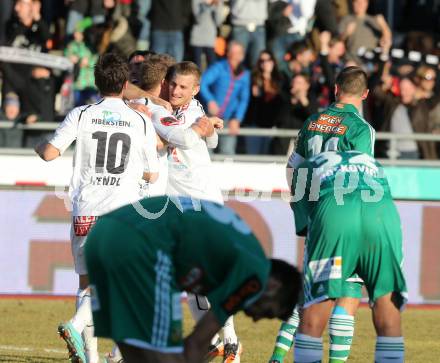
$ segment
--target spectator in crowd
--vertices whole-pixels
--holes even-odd
[[[93,23],[89,17],[79,21],[73,34],[74,38],[67,46],[65,50],[65,54],[75,66],[75,77],[73,85],[74,99],[74,107],[89,103],[97,98],[97,91],[95,86],[94,71],[94,66],[98,58],[98,54],[94,53],[92,49],[84,42],[84,31]]]
[[[341,21],[339,29],[343,40],[346,41],[348,55],[359,63],[358,50],[361,48],[372,50],[378,46],[389,49],[392,43],[392,33],[387,23],[382,14],[379,14],[375,16],[368,15],[367,12],[369,1],[367,0],[352,0],[353,10],[353,14],[345,16]]]
[[[192,11],[194,22],[191,29],[190,38],[190,45],[191,47],[193,60],[200,69],[204,69],[202,59],[203,54],[206,58],[206,64],[209,66],[216,61],[216,55],[214,50],[218,29],[223,20],[223,10],[224,12],[223,0],[192,0]]]
[[[12,13],[14,6],[14,1],[12,0],[2,0],[0,3],[0,45],[4,44],[6,40],[6,25],[12,14]]]
[[[284,99],[281,110],[276,121],[276,127],[283,129],[301,129],[305,120],[314,113],[318,112],[316,97],[313,93],[311,86],[310,77],[306,74],[299,73],[294,76],[291,81],[290,92]],[[273,142],[273,154],[280,155],[286,155],[289,153],[289,149],[291,142],[290,138],[283,137],[281,138],[275,138]]]
[[[152,4],[152,0],[137,0],[137,4],[138,8],[137,19],[141,22],[141,27],[138,35],[137,44],[137,50],[148,50],[150,46],[150,31],[151,25],[149,17],[149,13],[151,9]]]
[[[20,112],[20,104],[18,95],[12,93],[8,93],[4,100],[3,107],[3,111],[0,110],[0,120],[5,121],[14,122],[13,126],[10,128],[0,128],[0,147],[18,148],[22,146],[22,140],[23,134],[22,130],[16,127],[20,120],[21,113]]]
[[[316,17],[315,25],[319,31],[326,31],[330,32],[333,37],[339,36],[337,13],[337,4],[336,6],[337,1],[317,0],[315,10],[315,19]]]
[[[67,0],[67,3],[71,3],[68,11],[66,29],[66,35],[68,38],[72,36],[75,30],[76,24],[84,18],[84,17],[89,16],[93,19],[93,24],[101,24],[105,22],[105,12],[104,3],[109,2],[113,2],[117,0]]]
[[[19,95],[22,112],[29,114],[31,113],[36,114],[42,119],[50,121],[54,119],[54,82],[50,69],[40,66],[34,66],[25,64],[9,63],[2,63],[3,77],[3,95],[13,92]],[[39,52],[46,52],[46,43],[50,35],[47,25],[42,21],[40,10],[41,4],[40,0],[17,0],[14,7],[15,13],[13,17],[7,22],[6,45],[18,48],[24,48]]]
[[[155,0],[152,4],[151,14],[152,24],[151,43],[151,50],[157,53],[166,53],[175,58],[178,63],[183,60],[185,49],[183,32],[185,28],[189,23],[191,12],[191,0]]]
[[[272,23],[277,20],[281,20],[281,27],[277,32],[272,41],[272,50],[278,63],[282,62],[287,51],[291,45],[293,43],[304,39],[307,33],[311,28],[313,16],[315,10],[316,0],[286,0],[279,2],[277,0],[274,5],[278,11],[273,16]]]
[[[422,65],[417,68],[416,72],[415,81],[417,86],[416,97],[418,100],[423,99],[428,99],[432,98],[434,94],[434,90],[436,83],[436,73],[435,69],[427,65]]]
[[[397,133],[414,134],[414,131],[411,119],[411,109],[415,103],[416,99],[416,86],[410,78],[402,78],[400,81],[400,101],[391,115],[390,126],[390,132]],[[396,147],[398,154],[398,158],[403,159],[419,159],[419,154],[417,144],[414,140],[399,140]]]
[[[266,36],[265,23],[268,16],[268,4],[267,0],[231,0],[230,3],[232,30],[232,39],[240,43],[244,46],[246,55],[246,63],[248,67],[255,67],[260,52],[265,48]]]
[[[416,95],[416,86],[413,80],[409,77],[403,77],[398,82],[398,87],[396,87],[395,79],[386,71],[382,77],[382,83],[373,89],[374,110],[382,110],[381,114],[376,111],[376,115],[382,115],[383,124],[375,126],[379,131],[403,133],[409,133],[420,132],[427,133],[431,132],[429,122],[429,113],[430,107],[426,100],[417,100]],[[407,141],[399,141],[397,145],[398,157],[403,158],[411,158],[436,159],[437,155],[434,142],[422,141],[416,143],[409,140]],[[391,157],[388,143],[378,142],[376,146],[376,155],[383,157]]]
[[[227,54],[226,59],[218,61],[209,67],[202,76],[200,93],[210,116],[216,116],[223,119],[226,127],[229,129],[229,136],[220,136],[219,143],[219,153],[231,155],[236,153],[237,135],[239,133],[240,125],[244,118],[249,103],[251,83],[250,80],[250,72],[242,65],[245,55],[243,46],[239,43],[233,41],[228,44]]]
[[[286,55],[286,60],[282,62],[280,68],[284,76],[288,83],[288,87],[290,87],[290,81],[294,75],[298,74],[303,73],[310,75],[312,74],[312,66],[315,59],[315,55],[310,46],[304,41],[300,41],[292,44],[289,49]]]
[[[283,99],[281,94],[282,88],[282,77],[278,70],[275,59],[272,53],[267,50],[263,50],[260,54],[256,65],[253,70],[252,75],[251,97],[249,107],[246,116],[246,126],[256,128],[270,128],[274,127],[277,114],[282,106]],[[246,139],[246,148],[248,154],[269,154],[272,137],[256,136],[248,136]]]
[[[324,78],[324,86],[326,87],[328,96],[327,104],[331,103],[335,101],[334,88],[336,76],[344,67],[344,63],[343,58],[345,54],[345,43],[339,38],[332,38],[332,34],[328,31],[322,31],[319,36],[320,42],[319,62]]]

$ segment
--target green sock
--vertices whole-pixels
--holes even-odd
[[[296,330],[299,324],[299,315],[297,309],[295,308],[291,316],[287,321],[282,323],[277,336],[274,349],[270,361],[277,360],[281,363],[293,344],[294,338]]]
[[[350,352],[354,331],[354,317],[347,314],[345,310],[339,306],[336,306],[332,313],[329,324],[330,346],[330,356],[329,363],[339,363],[346,362]]]

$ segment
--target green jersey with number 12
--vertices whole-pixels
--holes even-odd
[[[295,151],[291,156],[289,160],[289,166],[295,168],[304,160],[323,152],[328,151],[348,151],[355,150],[374,156],[375,131],[370,124],[362,118],[355,106],[350,104],[334,103],[325,110],[309,117],[304,124],[299,134]]]

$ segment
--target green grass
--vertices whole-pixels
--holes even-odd
[[[74,300],[0,299],[0,362],[24,362],[29,363],[66,362],[67,355],[63,341],[58,337],[56,331],[59,322],[70,318],[74,308]],[[406,350],[406,362],[417,363],[436,362],[440,361],[440,310],[429,310],[409,309],[403,313],[403,320]],[[244,348],[241,363],[266,363],[270,355],[277,330],[280,322],[267,320],[255,323],[241,314],[236,317],[236,329]],[[368,308],[361,308],[357,316],[355,337],[349,362],[373,362],[375,336],[370,317],[370,312]],[[100,342],[100,354],[110,351],[112,343],[106,339]],[[185,308],[186,323],[185,327],[186,333],[190,330],[193,324]],[[292,362],[292,357],[290,353],[286,362]]]

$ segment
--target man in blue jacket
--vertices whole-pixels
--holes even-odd
[[[220,153],[230,155],[235,153],[237,138],[239,132],[240,124],[244,118],[249,101],[251,84],[250,79],[250,72],[241,65],[245,56],[244,47],[239,43],[233,41],[228,44],[226,59],[217,62],[208,68],[202,76],[200,94],[207,107],[209,115],[219,117],[223,119],[227,128],[229,129],[229,136],[224,136],[219,139],[219,149]]]

